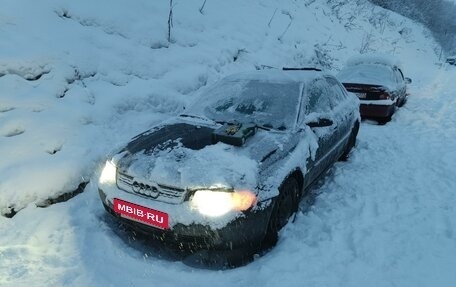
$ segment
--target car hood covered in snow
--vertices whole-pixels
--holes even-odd
[[[276,152],[277,148],[282,147],[287,134],[283,133],[260,130],[252,137],[248,139],[242,147],[233,146],[220,142],[212,143],[212,133],[219,125],[203,125],[184,123],[173,123],[158,127],[137,136],[119,153],[112,158],[118,168],[118,171],[132,177],[180,188],[213,188],[220,187],[257,189],[258,176],[263,162]]]

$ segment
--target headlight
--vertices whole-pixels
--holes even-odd
[[[249,209],[256,202],[256,198],[255,194],[250,191],[240,191],[230,192],[207,190],[199,190],[195,192],[191,201],[191,206],[199,211],[201,214],[213,217],[221,216],[233,210],[242,211]]]
[[[110,161],[108,160],[105,165],[105,166],[102,171],[101,175],[98,182],[102,184],[115,183],[116,179],[116,168],[114,164]]]

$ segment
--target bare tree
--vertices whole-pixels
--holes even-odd
[[[200,13],[203,14],[204,14],[203,11],[207,0],[204,0],[203,4],[202,5],[199,10]]]
[[[168,32],[167,37],[168,43],[171,43],[171,30],[173,26],[173,0],[170,0],[169,10],[168,25]]]
[[[370,46],[372,43],[373,38],[373,34],[371,33],[365,33],[365,34],[362,39],[361,46],[359,52],[360,54],[364,54],[370,51]]]
[[[274,17],[275,16],[278,9],[279,8],[276,8],[273,13],[273,14],[270,19],[268,23],[268,27],[270,28],[271,27],[271,23]]]
[[[287,10],[282,10],[282,14],[287,15],[289,17],[290,21],[287,26],[283,32],[278,38],[278,39],[281,43],[283,38],[284,37],[291,25],[293,21],[293,17],[290,12],[286,11]]]

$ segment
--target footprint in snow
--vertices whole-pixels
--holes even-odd
[[[58,145],[52,148],[47,149],[46,152],[51,155],[53,155],[60,151],[62,149],[62,145]]]
[[[3,113],[11,111],[15,109],[15,107],[11,107],[5,106],[7,107],[0,107],[0,113]]]
[[[24,133],[25,131],[25,129],[18,127],[17,128],[11,129],[2,135],[5,137],[13,137]]]

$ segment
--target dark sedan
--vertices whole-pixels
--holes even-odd
[[[348,91],[356,94],[360,100],[360,113],[363,118],[372,118],[383,124],[389,121],[397,108],[403,106],[408,97],[406,84],[411,83],[411,79],[405,77],[400,67],[390,60],[378,58],[361,58],[361,60],[349,61],[349,64],[340,71],[338,78],[343,84]]]
[[[151,129],[135,137],[123,148],[112,155],[106,163],[99,180],[99,192],[104,207],[117,218],[146,234],[171,244],[180,246],[204,257],[213,252],[257,250],[275,244],[279,231],[297,209],[300,198],[304,196],[309,187],[336,161],[347,157],[355,142],[359,126],[359,101],[355,96],[349,95],[337,79],[320,71],[312,70],[280,70],[258,71],[234,75],[223,79],[210,88],[205,88],[197,104],[178,117]]]

